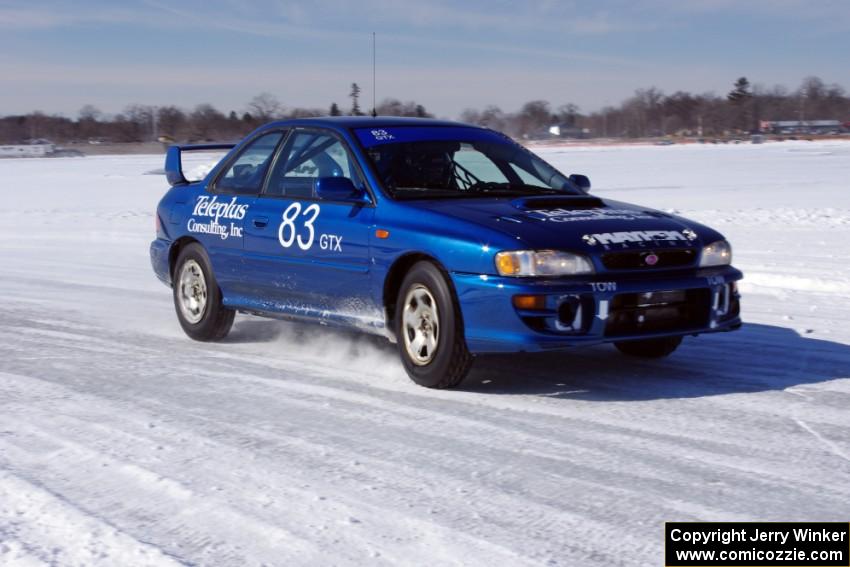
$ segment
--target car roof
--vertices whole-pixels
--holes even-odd
[[[287,126],[325,126],[335,128],[371,128],[413,126],[465,127],[476,128],[480,127],[458,122],[428,118],[381,116],[374,117],[370,116],[328,116],[318,117],[281,120],[265,125],[264,128]]]

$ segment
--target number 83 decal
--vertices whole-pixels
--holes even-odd
[[[314,203],[308,206],[302,211],[301,203],[297,202],[292,202],[285,210],[282,215],[282,222],[278,231],[278,238],[280,243],[283,247],[289,248],[295,241],[302,250],[308,250],[313,244],[315,237],[315,230],[313,224],[317,218],[320,212],[320,206]],[[307,232],[307,239],[303,238],[297,229],[296,222],[299,216],[303,218],[303,227]]]

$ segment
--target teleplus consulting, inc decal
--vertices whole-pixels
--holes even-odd
[[[221,221],[241,221],[245,216],[249,206],[245,204],[238,204],[235,196],[229,201],[218,201],[218,197],[199,196],[187,224],[188,232],[217,235],[223,240],[229,237],[242,237],[242,227],[233,222],[222,223]],[[204,217],[210,221],[206,222],[199,222],[193,217]]]

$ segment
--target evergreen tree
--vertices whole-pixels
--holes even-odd
[[[349,95],[352,101],[351,115],[356,116],[362,116],[363,114],[360,109],[359,102],[359,98],[361,90],[357,83],[352,83],[351,87],[351,91]]]
[[[734,84],[734,89],[727,94],[727,99],[734,104],[743,104],[753,96],[750,90],[750,84],[746,77],[740,77]]]
[[[337,104],[335,102],[331,104],[329,114],[331,116],[341,116],[341,112]]]
[[[746,131],[752,129],[753,114],[751,102],[753,98],[753,94],[750,88],[750,84],[746,77],[740,77],[734,84],[733,90],[728,93],[727,98],[735,110],[734,117],[735,125],[738,129]]]

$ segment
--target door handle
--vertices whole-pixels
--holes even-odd
[[[269,220],[268,217],[254,217],[252,222],[255,227],[260,228],[265,228],[268,224]]]

